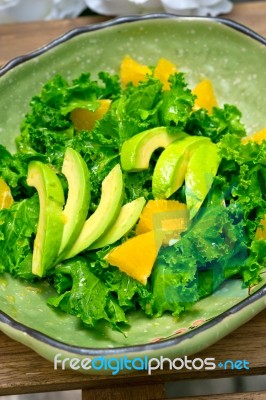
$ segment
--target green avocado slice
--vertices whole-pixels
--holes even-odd
[[[161,198],[163,199],[168,198],[181,187],[184,181],[188,163],[192,151],[201,144],[210,142],[210,138],[203,137],[186,135],[183,139],[177,140],[168,146],[161,154],[155,166],[152,181],[152,189],[154,198]]]
[[[134,226],[137,222],[139,218],[146,201],[144,197],[140,197],[131,202],[126,204],[122,207],[118,216],[116,220],[106,233],[105,233],[89,247],[90,250],[100,248],[114,243],[129,232]]]
[[[62,210],[64,205],[64,192],[60,180],[50,166],[39,161],[33,161],[29,163],[28,171],[27,184],[30,186],[35,187],[39,195],[40,209],[39,219],[38,223],[36,236],[33,249],[32,269],[32,273],[40,277],[44,276],[49,269],[53,267],[60,247],[64,226],[64,222]]]
[[[139,171],[143,170],[148,169],[149,165],[150,159],[154,151],[159,148],[166,148],[169,144],[178,139],[184,137],[184,132],[172,133],[169,132],[166,127],[157,127],[152,129],[147,130],[135,135],[131,138],[123,143],[121,150],[121,165],[123,170],[130,172]]]
[[[100,202],[95,212],[86,220],[80,233],[76,241],[69,251],[65,255],[64,259],[68,259],[76,255],[90,246],[99,238],[102,236],[115,220],[120,211],[124,195],[124,188],[122,172],[119,164],[117,164],[102,182],[102,192]]]
[[[70,147],[66,149],[62,168],[62,172],[65,176],[68,182],[68,197],[63,212],[64,219],[65,223],[63,233],[59,254],[58,261],[63,259],[65,254],[72,246],[77,238],[82,228],[87,217],[90,203],[90,174],[87,165],[79,153]]]
[[[218,146],[211,142],[209,142],[194,149],[188,163],[185,178],[185,188],[186,202],[188,207],[190,218],[191,219],[195,216],[207,195],[212,185],[215,176],[216,176],[220,161]]]

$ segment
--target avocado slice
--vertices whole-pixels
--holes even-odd
[[[62,168],[62,172],[66,177],[68,184],[68,197],[63,212],[64,219],[65,223],[63,233],[59,254],[57,261],[63,260],[65,252],[66,254],[77,238],[82,228],[87,217],[90,203],[90,174],[86,163],[79,153],[70,147],[66,149]]]
[[[217,145],[211,142],[208,142],[194,149],[188,162],[185,177],[185,189],[186,201],[191,219],[195,216],[207,195],[212,185],[214,178],[216,175],[221,160],[220,159],[219,153]]]
[[[184,181],[188,163],[192,151],[201,144],[210,142],[210,138],[203,137],[186,135],[183,139],[177,140],[168,146],[161,154],[155,166],[152,181],[152,191],[155,198],[168,198],[177,190],[181,187]]]
[[[126,204],[122,207],[118,216],[116,220],[112,226],[97,240],[90,246],[89,250],[100,248],[114,243],[129,232],[134,226],[137,222],[139,218],[146,201],[144,197],[140,197],[131,202]]]
[[[95,212],[86,220],[80,233],[76,241],[69,251],[65,254],[64,259],[67,259],[73,257],[90,246],[105,233],[117,217],[120,211],[124,195],[124,188],[122,172],[119,164],[117,164],[102,182],[102,192],[100,202]]]
[[[121,165],[123,170],[130,172],[143,170],[148,169],[151,156],[154,151],[159,148],[164,148],[174,141],[180,138],[183,138],[185,134],[183,132],[173,133],[169,133],[166,127],[157,127],[152,129],[147,130],[135,135],[131,138],[123,143],[121,150]]]
[[[64,226],[64,222],[62,210],[64,205],[64,192],[60,180],[50,166],[39,161],[31,161],[28,168],[27,184],[32,187],[35,187],[39,195],[40,209],[39,219],[37,229],[36,237],[34,243],[32,265],[32,273],[40,277],[44,276],[49,269],[54,265],[60,247]]]

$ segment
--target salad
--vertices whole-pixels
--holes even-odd
[[[96,81],[87,72],[70,82],[58,74],[43,86],[41,93],[32,98],[29,111],[22,122],[20,135],[16,138],[17,152],[12,154],[0,144],[0,273],[8,273],[16,278],[31,281],[45,280],[55,288],[55,296],[48,300],[48,305],[76,316],[88,327],[94,327],[100,319],[107,321],[112,328],[122,332],[130,311],[141,310],[149,317],[161,317],[166,311],[176,317],[190,309],[198,300],[211,294],[226,280],[233,277],[241,278],[246,288],[259,282],[266,260],[266,129],[261,130],[248,137],[241,121],[241,112],[232,104],[218,105],[212,83],[206,78],[190,89],[185,76],[171,61],[161,58],[155,66],[145,66],[127,56],[121,62],[120,75],[100,72]]]

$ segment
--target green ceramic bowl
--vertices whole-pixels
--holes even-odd
[[[142,17],[119,18],[107,23],[79,28],[67,33],[58,39],[33,53],[13,60],[0,70],[0,142],[14,151],[14,138],[18,135],[21,121],[28,108],[29,100],[40,91],[42,85],[57,72],[69,79],[76,77],[82,72],[90,70],[95,77],[99,70],[117,72],[123,55],[129,54],[141,62],[154,65],[160,57],[165,57],[178,65],[182,71],[186,72],[189,83],[193,86],[200,78],[207,77],[212,80],[220,104],[227,103],[236,104],[243,113],[243,119],[249,133],[266,126],[266,98],[265,93],[266,71],[266,40],[248,29],[229,20],[219,19],[178,17],[165,14],[155,14]],[[103,356],[107,359],[114,357],[157,357],[162,356],[174,358],[193,354],[209,346],[249,320],[266,306],[266,277],[264,273],[261,283],[252,289],[251,294],[241,287],[241,282],[237,280],[228,281],[215,294],[198,302],[191,310],[178,319],[166,315],[159,319],[149,319],[140,312],[131,313],[129,317],[131,325],[128,329],[126,337],[102,324],[95,329],[85,329],[76,318],[53,310],[46,305],[46,300],[53,291],[47,284],[30,285],[5,275],[0,278],[0,329],[8,335],[30,347],[44,357],[52,361],[59,352],[61,357],[93,358]],[[110,366],[108,370],[82,369],[90,373],[111,373]]]

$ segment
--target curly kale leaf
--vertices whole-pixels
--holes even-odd
[[[31,273],[32,261],[32,257],[33,241],[36,234],[39,215],[39,203],[38,196],[34,195],[33,197],[13,204],[10,209],[4,209],[0,211],[0,268],[3,268],[12,275],[26,279],[33,279],[36,277]]]
[[[4,146],[0,145],[0,176],[7,184],[11,188],[12,195],[15,200],[19,200],[22,198],[31,196],[33,194],[34,190],[29,187],[26,182],[27,176],[28,165],[31,160],[37,158],[41,160],[45,158],[41,155],[37,156],[32,154],[24,155],[16,153],[12,156]]]
[[[260,144],[253,142],[243,144],[239,138],[230,134],[224,136],[218,145],[222,159],[218,173],[213,186],[222,193],[224,193],[225,201],[241,210],[248,240],[248,244],[250,245],[255,236],[256,229],[266,212],[266,140]]]
[[[195,98],[190,89],[189,90],[185,81],[185,77],[183,73],[176,73],[169,78],[170,85],[170,89],[163,92],[160,106],[159,110],[160,124],[164,126],[172,126],[176,127],[180,130],[183,130],[192,111],[192,108],[194,104]]]
[[[80,318],[84,324],[90,327],[94,327],[98,321],[103,320],[107,321],[115,329],[121,331],[119,324],[127,322],[124,312],[112,295],[109,288],[88,268],[88,263],[84,258],[76,257],[76,258],[58,265],[55,269],[54,273],[56,285],[55,286],[59,291],[59,295],[48,300],[48,304],[54,307],[58,307],[63,311],[76,316]]]
[[[240,138],[245,136],[246,132],[244,126],[241,121],[242,114],[235,106],[231,105],[225,104],[223,108],[214,107],[211,115],[208,114],[207,110],[203,109],[202,108],[192,113],[187,121],[184,130],[191,135],[204,136],[208,137],[215,143],[219,142],[224,135],[229,134],[234,135]]]
[[[232,210],[223,206],[209,207],[202,210],[188,231],[182,235],[181,239],[173,246],[162,249],[156,262],[151,276],[153,300],[153,311],[155,315],[160,316],[165,311],[169,311],[176,315],[190,308],[199,298],[210,294],[226,279],[236,274],[241,275],[243,265],[248,259],[248,250],[245,239],[245,233],[242,220],[240,215]]]

